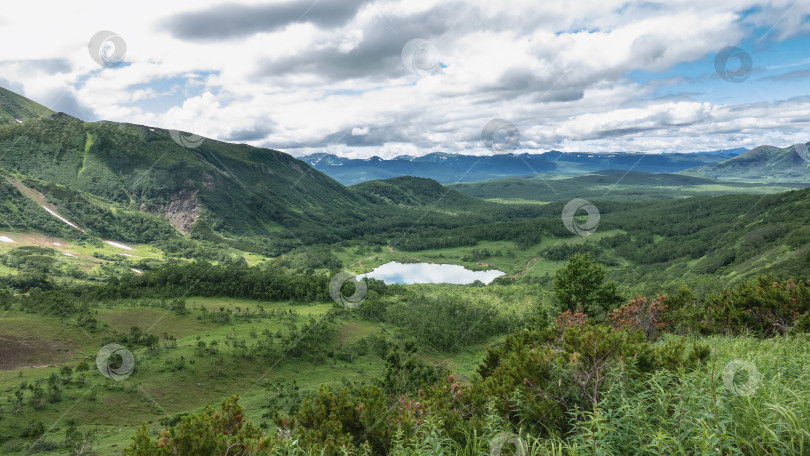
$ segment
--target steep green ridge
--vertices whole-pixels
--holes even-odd
[[[760,146],[741,155],[720,163],[703,166],[686,171],[683,173],[694,175],[701,175],[715,178],[733,180],[797,182],[810,182],[810,153],[805,152],[803,156],[795,145],[785,148],[779,148],[771,146]]]
[[[225,143],[207,139],[196,147],[186,148],[172,140],[168,130],[110,122],[86,123],[60,112],[46,118],[0,126],[0,168],[31,180],[32,187],[56,199],[55,204],[67,206],[76,201],[56,196],[64,192],[84,192],[97,205],[150,213],[167,218],[178,231],[216,238],[220,236],[266,238],[290,229],[307,231],[328,226],[334,219],[369,204],[366,200],[306,164],[278,151]],[[75,217],[76,223],[90,225],[89,215],[79,207],[61,207]]]
[[[14,124],[24,120],[33,119],[53,114],[53,111],[33,101],[1,87],[0,88],[0,124]]]

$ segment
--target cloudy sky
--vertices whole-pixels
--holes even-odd
[[[553,1],[319,0],[253,2],[208,0],[116,2],[59,2],[30,0],[5,5],[0,13],[0,84],[54,109],[91,121],[104,119],[185,130],[218,139],[278,149],[299,156],[321,151],[354,157],[416,155],[439,151],[475,154],[491,153],[481,131],[493,118],[512,123],[494,133],[494,143],[505,141],[522,152],[562,151],[697,151],[769,145],[784,146],[810,140],[810,1],[780,0]]]

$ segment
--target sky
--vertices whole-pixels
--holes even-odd
[[[691,152],[771,145],[784,147],[810,139],[810,1],[684,0],[650,1],[587,1],[319,0],[254,2],[217,0],[113,2],[62,2],[31,0],[4,5],[0,13],[0,85],[56,110],[90,121],[113,120],[192,132],[210,138],[276,149],[298,156],[325,152],[353,158],[411,156],[440,152],[480,155],[508,152],[538,153],[550,150],[577,152]]]

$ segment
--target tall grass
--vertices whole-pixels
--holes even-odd
[[[810,454],[810,369],[807,365],[810,342],[808,334],[762,340],[749,336],[731,338],[718,336],[704,339],[715,352],[707,364],[694,371],[667,372],[662,370],[643,380],[622,378],[593,411],[582,413],[572,435],[547,439],[521,434],[529,456],[656,455],[742,455],[762,456]],[[473,456],[494,454],[491,445],[497,434],[504,431],[504,423],[494,421],[484,435],[469,431],[463,443],[451,441],[437,425],[429,432],[431,444],[412,444],[409,451],[400,450],[399,455],[442,454]],[[739,371],[727,388],[724,378],[726,368],[734,359],[755,366],[761,376],[760,381],[748,383],[747,371]],[[520,454],[513,445],[505,445],[500,455]]]
[[[712,337],[704,339],[713,349],[713,357],[697,370],[676,372],[660,371],[645,379],[634,379],[623,374],[593,411],[580,412],[571,435],[541,438],[510,429],[507,422],[491,412],[483,429],[467,429],[460,440],[451,439],[440,419],[426,419],[414,438],[398,437],[389,452],[391,456],[441,455],[452,456],[518,455],[527,456],[678,455],[750,455],[754,456],[801,455],[810,453],[810,370],[807,366],[810,337],[801,335],[761,340],[753,337]],[[761,377],[740,372],[725,379],[726,367],[734,360],[756,367]],[[275,449],[277,455],[306,456],[321,454],[316,450],[303,450],[293,445]],[[361,451],[346,454],[371,455],[371,451]]]
[[[708,365],[691,372],[674,372],[660,371],[644,381],[626,379],[606,395],[596,412],[584,413],[586,419],[579,422],[574,435],[556,442],[557,454],[593,455],[602,454],[638,455],[801,455],[810,453],[810,371],[806,368],[810,337],[803,335],[762,340],[751,337],[712,337],[704,339],[715,351]],[[757,383],[754,370],[740,369],[734,377],[725,372],[733,360],[743,361],[745,366],[754,366],[761,376]],[[549,443],[544,441],[537,453],[532,445],[532,454],[544,454]]]

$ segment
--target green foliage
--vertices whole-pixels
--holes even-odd
[[[6,179],[5,173],[0,172],[0,228],[5,230],[18,231],[37,230],[47,234],[72,239],[79,237],[80,233],[49,214],[33,201],[25,196]]]
[[[580,419],[579,412],[598,406],[606,392],[623,382],[626,377],[646,376],[659,369],[693,368],[709,355],[706,347],[687,347],[682,341],[664,345],[653,345],[646,342],[640,332],[617,331],[605,326],[585,326],[566,329],[558,339],[542,342],[549,335],[523,332],[512,337],[505,348],[498,347],[486,360],[479,371],[486,375],[482,382],[472,387],[470,396],[481,408],[492,399],[499,413],[509,416],[516,426],[527,428],[541,434],[570,431],[571,418]]]
[[[414,357],[417,350],[415,343],[409,341],[404,344],[402,350],[395,344],[385,358],[385,370],[377,384],[387,395],[406,394],[415,394],[418,390],[437,383],[447,373],[438,366],[432,366]]]
[[[276,266],[260,267],[250,267],[244,264],[230,264],[226,265],[212,264],[202,261],[193,262],[168,262],[159,269],[147,271],[141,276],[129,275],[111,279],[108,284],[95,288],[92,292],[98,299],[120,298],[161,297],[161,298],[185,296],[193,284],[194,294],[200,296],[224,296],[268,300],[323,301],[331,300],[328,291],[329,275],[308,270],[295,274],[290,271]]]
[[[771,276],[761,276],[742,283],[735,288],[711,296],[697,313],[701,326],[701,330],[707,333],[739,334],[748,330],[763,336],[784,335],[799,321],[806,319],[810,309],[810,279],[796,282],[791,279],[782,281],[776,280]]]
[[[618,293],[615,283],[605,281],[605,270],[599,265],[591,262],[590,255],[586,253],[572,256],[566,266],[557,271],[553,285],[553,292],[557,303],[561,309],[577,313],[582,312],[597,321],[606,321],[607,313],[624,300]]]
[[[390,445],[393,435],[393,430],[389,423],[391,415],[387,407],[387,399],[380,389],[372,387],[352,388],[342,388],[336,391],[327,387],[321,387],[316,395],[306,398],[292,419],[278,418],[275,424],[281,429],[289,429],[292,425],[303,446],[319,448],[326,455],[340,455],[343,451],[355,449],[365,444],[371,448],[375,454],[383,454]]]
[[[178,425],[162,431],[156,439],[150,437],[145,425],[141,427],[133,438],[133,443],[124,452],[124,456],[166,456],[170,455],[187,456],[195,456],[205,454],[252,454],[268,447],[269,439],[260,429],[244,419],[242,407],[238,403],[239,396],[234,396],[228,399],[223,400],[219,412],[209,407],[200,413],[183,417]]]
[[[380,321],[394,324],[401,328],[411,337],[424,346],[446,351],[456,351],[494,335],[509,332],[517,327],[520,316],[513,312],[500,311],[487,302],[473,299],[461,292],[428,294],[412,288],[405,289],[393,296],[378,297],[369,293],[363,304],[357,311],[365,318],[371,321]]]
[[[90,429],[84,433],[80,432],[72,423],[65,431],[65,436],[64,445],[72,455],[77,456],[87,455],[92,453],[92,446],[96,439],[96,433]]]

